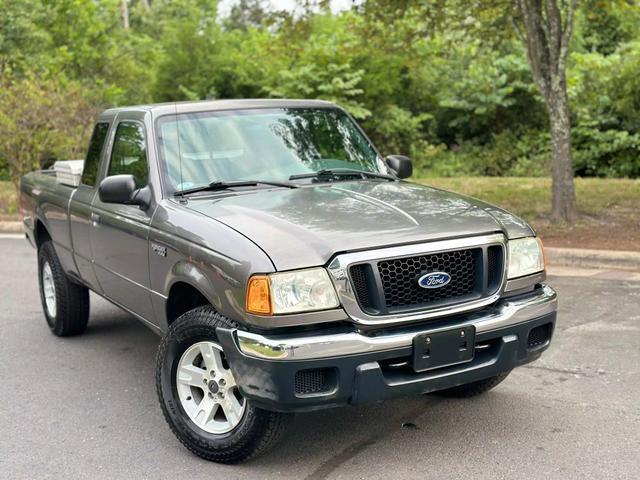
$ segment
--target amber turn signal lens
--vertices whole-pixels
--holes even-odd
[[[271,315],[272,313],[270,297],[269,280],[267,276],[261,275],[250,278],[248,285],[246,300],[246,312],[262,315]]]
[[[540,249],[542,253],[544,270],[546,271],[547,261],[546,254],[543,243],[542,239],[540,237],[536,237],[540,247]]]

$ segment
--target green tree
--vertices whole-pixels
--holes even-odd
[[[259,28],[273,22],[273,17],[269,11],[268,3],[264,0],[240,0],[233,5],[229,14],[224,21],[225,28],[229,30],[238,30],[245,31],[250,27]]]
[[[84,95],[82,86],[76,82],[64,83],[53,80],[42,80],[28,74],[21,80],[3,80],[0,86],[0,156],[6,159],[12,180],[17,190],[20,177],[31,170],[41,168],[46,161],[69,158],[83,158],[89,133],[98,110]]]
[[[576,0],[569,0],[564,8],[555,0],[549,0],[545,3],[540,0],[515,0],[519,14],[514,21],[520,36],[525,46],[534,81],[543,98],[549,114],[552,149],[552,217],[560,221],[573,222],[577,215],[574,181],[573,159],[571,135],[571,123],[566,76],[567,63],[572,35]]]
[[[42,26],[46,19],[45,9],[39,0],[26,0],[18,2],[7,0],[0,0],[0,75],[20,74],[26,70],[35,60],[37,64],[44,62],[46,53],[50,46],[50,37],[48,33]]]
[[[554,143],[574,155],[574,172],[579,175],[640,176],[640,87],[638,81],[640,33],[640,5],[624,0],[585,0],[576,5],[572,50],[559,48],[557,38],[563,42],[569,24],[567,10],[558,11],[563,35],[556,36],[554,5],[567,7],[567,2],[523,0],[484,0],[480,2],[429,0],[367,0],[344,12],[332,13],[326,0],[298,0],[294,13],[274,10],[267,0],[241,0],[227,18],[219,18],[217,0],[0,0],[0,81],[13,89],[27,81],[48,89],[53,85],[78,92],[89,104],[103,107],[151,102],[213,98],[299,97],[321,98],[337,102],[356,116],[383,153],[409,153],[415,158],[417,171],[444,174],[557,174],[557,154],[551,154],[551,131],[564,131],[565,140]],[[537,19],[538,56],[528,55],[530,37],[522,6]],[[552,112],[561,112],[570,122],[572,132],[554,127]],[[571,111],[562,109],[556,90],[564,84]],[[7,176],[4,155],[0,153],[0,175]],[[129,28],[124,28],[121,6],[126,5]],[[564,50],[564,71],[554,60]],[[512,23],[518,24],[524,44],[519,41]],[[563,183],[568,184],[570,168],[565,168]],[[68,117],[71,126],[78,126],[79,118]],[[46,122],[41,128],[64,128]]]

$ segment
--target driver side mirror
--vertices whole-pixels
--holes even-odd
[[[150,204],[150,199],[151,193],[148,186],[138,189],[133,175],[125,174],[108,176],[100,182],[98,192],[100,200],[105,203],[126,204],[138,205],[145,210]]]
[[[397,177],[402,179],[407,178],[411,176],[413,172],[412,162],[410,158],[402,155],[390,155],[386,157],[386,162],[389,167],[394,171]]]

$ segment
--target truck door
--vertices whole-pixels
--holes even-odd
[[[74,257],[80,277],[95,291],[101,292],[92,264],[92,255],[90,243],[90,221],[91,205],[97,190],[97,178],[101,159],[106,149],[105,145],[110,125],[109,121],[98,121],[95,127],[91,138],[88,152],[85,160],[81,182],[73,196],[69,206],[69,214],[70,228]]]
[[[133,205],[103,203],[96,194],[93,202],[91,214],[91,244],[96,274],[105,296],[148,321],[153,323],[153,313],[149,289],[149,250],[148,241],[151,212],[147,213],[137,206]],[[124,118],[118,115],[115,125],[115,132],[106,170],[106,176],[125,174],[133,175],[139,188],[147,185],[149,174],[147,155],[147,140],[145,126],[141,118],[135,118],[137,113],[131,112]]]

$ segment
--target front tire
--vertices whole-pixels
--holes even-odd
[[[46,241],[38,249],[39,288],[42,306],[48,326],[55,335],[62,337],[76,335],[85,331],[89,317],[89,292],[87,288],[71,281],[64,272],[51,241]]]
[[[285,424],[285,415],[254,408],[240,393],[223,351],[216,337],[216,327],[235,328],[235,324],[215,311],[211,306],[203,306],[187,312],[175,321],[163,338],[158,350],[156,364],[156,385],[160,404],[167,422],[173,432],[183,445],[198,456],[208,460],[223,463],[238,463],[264,452],[275,444],[282,434]]]

